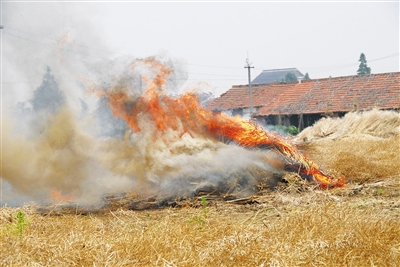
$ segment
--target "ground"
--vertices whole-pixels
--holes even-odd
[[[304,132],[299,135],[299,149],[333,176],[346,176],[347,183],[344,187],[322,189],[312,183],[302,180],[294,173],[287,173],[284,177],[286,183],[279,183],[275,189],[264,189],[253,195],[239,199],[227,200],[206,196],[176,201],[172,206],[154,207],[138,210],[118,201],[101,209],[91,210],[78,207],[62,201],[55,205],[44,207],[32,205],[0,208],[0,265],[5,266],[312,266],[400,266],[400,160],[399,117],[397,112],[390,128],[385,114],[377,116],[386,124],[378,123],[369,116],[366,120],[367,124],[363,125],[358,118],[346,118],[352,123],[356,121],[357,133],[349,126],[345,128],[344,134],[325,126],[339,125],[342,130],[345,121],[326,121],[313,127],[323,129],[317,133]],[[378,129],[380,125],[384,125],[385,132]]]
[[[195,200],[184,202],[182,206],[148,210],[110,209],[95,213],[83,213],[79,211],[63,210],[61,204],[45,211],[29,205],[17,208],[2,207],[0,220],[1,265],[6,266],[90,266],[96,265],[106,266],[300,266],[398,266],[400,250],[400,226],[399,213],[400,201],[399,188],[394,178],[387,181],[361,185],[352,185],[345,188],[326,190],[314,189],[306,186],[300,187],[284,185],[280,189],[245,199],[243,203],[229,203],[219,200],[207,201]],[[18,213],[24,215],[18,219]]]

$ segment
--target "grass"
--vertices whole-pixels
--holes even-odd
[[[9,235],[18,236],[22,237],[23,234],[26,230],[29,225],[29,223],[25,216],[24,212],[20,211],[18,211],[14,217],[10,216],[8,216],[8,223],[5,224],[4,227],[0,228],[0,236]]]
[[[24,229],[27,227],[28,223],[26,222],[24,213],[21,211],[19,211],[15,217],[16,222],[15,223],[15,232],[20,236],[22,236]]]
[[[198,229],[204,229],[202,228],[206,223],[207,225],[207,217],[209,210],[207,207],[208,203],[207,199],[204,196],[200,198],[200,200],[202,204],[202,215],[198,216],[191,216],[189,220],[188,219],[188,223],[193,223],[198,224],[200,228]]]

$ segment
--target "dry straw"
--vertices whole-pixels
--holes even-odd
[[[337,174],[346,176],[349,182],[360,183],[378,181],[390,177],[400,177],[400,113],[393,111],[388,111],[370,110],[372,111],[349,113],[342,118],[329,118],[320,120],[311,127],[305,129],[296,139],[300,146],[312,159],[321,164],[324,169],[327,169]]]
[[[295,139],[299,142],[308,142],[317,140],[323,138],[335,139],[357,135],[367,135],[375,137],[387,138],[400,135],[400,115],[398,112],[389,110],[385,111],[375,109],[363,112],[353,112],[347,113],[343,118],[324,118],[316,122],[314,125],[303,130]]]
[[[195,199],[184,207],[136,211],[115,207],[96,213],[81,213],[81,209],[63,210],[61,206],[50,208],[46,215],[38,211],[38,207],[31,205],[15,208],[4,207],[0,209],[0,266],[7,266],[397,266],[400,261],[400,221],[399,150],[398,113],[371,111],[372,112],[350,114],[341,119],[326,119],[301,133],[298,140],[302,150],[332,173],[345,175],[351,183],[344,188],[321,190],[303,181],[295,173],[284,176],[286,183],[280,183],[276,191],[267,191],[252,197],[252,202],[227,202],[215,200],[202,201]],[[24,225],[17,234],[13,229],[22,223],[17,214],[23,215]]]
[[[396,266],[399,259],[399,237],[398,198],[391,204],[375,197],[338,197],[324,191],[291,194],[284,192],[274,192],[259,198],[259,204],[243,206],[220,203],[211,203],[206,218],[203,217],[203,210],[190,208],[138,211],[120,210],[108,212],[102,215],[77,215],[43,216],[30,210],[26,214],[31,223],[21,237],[2,231],[1,238],[1,266],[213,266],[363,266],[367,265],[384,266]],[[2,208],[2,217],[7,213],[15,213],[16,209]],[[2,220],[2,229],[7,224]],[[203,218],[196,221],[192,218]]]

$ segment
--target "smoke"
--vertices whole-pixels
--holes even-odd
[[[185,117],[170,112],[165,106],[169,94],[179,95],[187,76],[184,62],[162,54],[143,59],[133,59],[127,56],[117,57],[106,48],[93,25],[84,20],[86,10],[79,5],[64,5],[63,14],[73,13],[83,19],[76,21],[61,16],[59,5],[55,9],[51,4],[35,3],[28,5],[4,3],[4,59],[2,135],[1,204],[18,205],[24,202],[35,201],[44,204],[52,201],[73,196],[73,200],[82,205],[99,204],[104,194],[115,194],[135,190],[162,197],[189,196],[205,186],[217,187],[223,184],[232,184],[239,194],[249,194],[244,189],[280,170],[282,161],[278,155],[257,150],[246,149],[233,143],[226,143],[213,136],[204,133],[201,126],[190,113],[200,111],[194,104],[191,109],[184,109]],[[29,25],[25,32],[36,32],[32,35],[6,29],[8,25],[16,29],[24,26],[10,13],[24,15],[30,12],[41,15]],[[156,117],[149,107],[165,109],[166,115]],[[143,101],[158,99],[154,106],[144,106]],[[193,125],[189,131],[184,127],[189,120]],[[97,50],[81,44],[96,44]],[[186,100],[178,97],[176,101]]]
[[[190,196],[203,187],[207,186],[218,187],[228,183],[236,184],[235,190],[242,195],[250,193],[248,189],[262,178],[267,178],[277,171],[273,165],[266,162],[266,153],[259,150],[250,150],[231,143],[223,143],[213,136],[193,131],[202,125],[193,120],[192,131],[185,130],[185,114],[176,114],[167,109],[159,114],[162,118],[154,117],[152,108],[159,110],[158,106],[152,106],[152,93],[157,92],[162,105],[170,98],[162,92],[171,87],[169,83],[173,72],[168,66],[170,59],[152,58],[146,59],[135,59],[123,67],[123,72],[113,78],[104,78],[110,82],[97,81],[82,90],[88,90],[98,98],[96,108],[89,110],[84,99],[80,99],[81,107],[77,114],[73,112],[65,95],[49,67],[45,69],[41,84],[33,93],[33,97],[26,102],[19,102],[5,118],[3,125],[3,157],[2,178],[6,183],[3,201],[12,204],[29,199],[42,203],[48,203],[54,195],[61,199],[65,196],[73,196],[75,201],[82,205],[100,204],[100,199],[106,194],[116,194],[130,190],[145,189],[146,194],[157,195],[160,199],[178,196]],[[143,91],[137,79],[141,79],[147,88]],[[148,106],[142,105],[143,98],[150,102]],[[278,155],[271,155],[275,162],[280,160]],[[194,105],[192,109],[185,112],[199,112]],[[113,98],[116,93],[121,99]],[[182,96],[176,100],[181,101]]]

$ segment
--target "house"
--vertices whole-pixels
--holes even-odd
[[[293,125],[301,129],[309,126],[324,116],[343,116],[346,112],[369,110],[375,108],[386,110],[400,110],[400,72],[392,72],[393,73],[370,74],[307,80],[290,83],[273,83],[252,85],[252,115],[260,124],[282,125],[286,126]],[[232,116],[238,114],[248,119],[250,114],[249,85],[236,85],[208,104],[206,108],[216,111],[220,111]]]
[[[281,81],[284,77],[285,79],[286,74],[291,72],[294,73],[297,78],[297,80],[302,80],[304,79],[304,75],[296,68],[286,68],[284,69],[278,69],[264,70],[251,82],[252,86],[254,84],[266,84]]]

